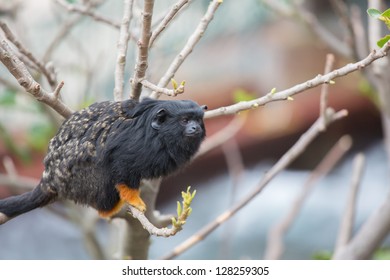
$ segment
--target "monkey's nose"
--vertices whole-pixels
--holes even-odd
[[[200,127],[197,125],[191,125],[187,127],[185,132],[186,132],[187,137],[188,136],[194,136],[200,133],[201,131]]]

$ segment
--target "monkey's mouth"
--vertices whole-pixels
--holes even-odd
[[[192,132],[186,132],[183,134],[187,137],[192,138],[197,138],[201,137],[202,133],[202,130],[200,129],[198,129]]]

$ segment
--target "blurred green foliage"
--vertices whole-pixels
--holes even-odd
[[[244,89],[239,88],[234,91],[233,94],[234,103],[236,103],[244,101],[248,101],[252,100],[256,98],[256,95],[253,93],[249,92]]]
[[[32,102],[26,105],[17,101],[17,91],[6,87],[0,93],[0,110],[5,110],[6,109],[13,114],[20,112],[26,112],[40,115],[44,118],[37,118],[37,120],[31,120],[31,123],[25,132],[24,130],[26,142],[22,145],[15,143],[15,140],[5,124],[0,122],[0,140],[8,151],[23,163],[29,163],[31,160],[31,156],[33,152],[37,152],[42,153],[46,152],[47,146],[49,141],[56,131],[56,127],[54,123],[50,122],[50,120],[45,118],[47,112],[44,108],[43,105],[37,102]]]

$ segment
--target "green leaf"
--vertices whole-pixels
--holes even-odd
[[[390,8],[388,9],[381,14],[381,16],[390,18]]]
[[[178,84],[172,77],[171,82],[174,90],[176,90],[178,88]]]
[[[390,39],[390,35],[387,35],[385,36],[379,40],[378,39],[377,44],[381,49]]]
[[[180,217],[182,213],[182,207],[180,202],[178,200],[177,202],[177,213],[178,217]]]
[[[374,18],[378,18],[380,17],[382,13],[378,10],[373,8],[369,8],[367,11],[368,15]]]

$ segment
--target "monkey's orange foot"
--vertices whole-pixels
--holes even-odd
[[[121,209],[124,203],[124,202],[120,200],[115,206],[115,207],[110,210],[105,211],[103,210],[99,210],[98,212],[100,216],[100,217],[105,218],[110,218],[114,215],[118,213]]]
[[[140,192],[139,189],[135,189],[131,188],[126,185],[122,184],[117,184],[116,187],[119,193],[121,200],[133,206],[142,212],[146,212],[146,206],[140,196]]]

